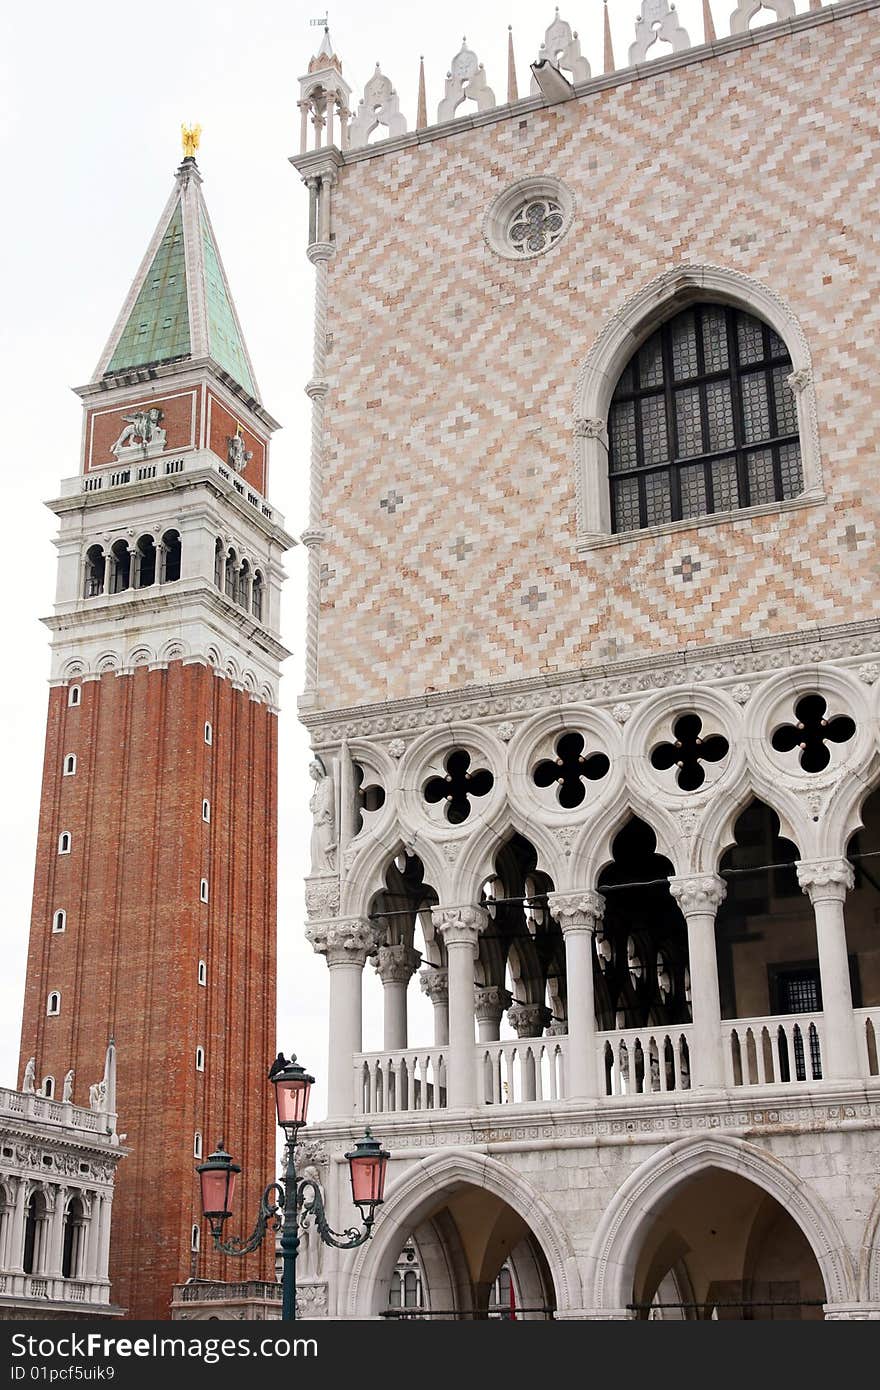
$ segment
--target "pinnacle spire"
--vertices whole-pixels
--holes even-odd
[[[705,43],[710,44],[716,41],[716,34],[711,9],[710,0],[703,0],[703,13],[704,35]]]
[[[615,63],[613,49],[607,0],[604,0],[604,72],[610,73],[615,71]]]
[[[416,129],[425,129],[428,123],[427,116],[426,95],[424,61],[424,57],[421,55],[420,60],[416,125]]]
[[[192,154],[185,155],[176,173],[174,186],[94,375],[93,381],[138,368],[208,358],[253,398],[259,399],[258,389],[201,189],[202,179]]]
[[[512,31],[512,26],[508,27],[508,74],[507,97],[508,103],[514,103],[518,98],[518,92]]]

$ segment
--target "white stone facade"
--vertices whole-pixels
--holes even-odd
[[[119,1316],[125,1311],[113,1304],[108,1268],[114,1177],[117,1164],[127,1154],[115,1129],[115,1117],[99,1109],[87,1109],[31,1092],[0,1089],[0,1318],[79,1318]]]
[[[312,1128],[333,1225],[351,1224],[344,1153],[367,1120],[392,1153],[387,1198],[371,1241],[354,1255],[328,1254],[323,1268],[330,1317],[381,1317],[403,1243],[413,1237],[428,1316],[480,1317],[506,1259],[522,1317],[880,1317],[880,954],[876,942],[880,840],[880,660],[874,535],[878,344],[870,313],[844,328],[853,297],[830,262],[816,198],[797,196],[801,170],[849,220],[839,243],[866,304],[877,295],[878,259],[862,233],[870,207],[832,156],[879,60],[876,2],[854,1],[768,27],[752,44],[744,3],[730,38],[694,51],[676,29],[672,59],[565,90],[536,78],[541,94],[469,117],[363,148],[308,150],[295,161],[314,199],[310,254],[317,272],[307,670],[301,713],[335,794],[306,889],[307,935],[330,969],[329,1119]],[[746,315],[778,356],[777,440],[785,414],[798,447],[799,484],[788,493],[615,530],[614,408],[631,365],[660,330],[698,306]],[[384,1048],[362,1051],[362,972],[372,960],[384,992]],[[434,1037],[410,1039],[408,997],[417,974],[434,1010]],[[532,179],[532,255],[499,253],[499,237],[517,246]],[[762,127],[741,141],[730,91]],[[449,74],[458,95],[486,75],[473,64]],[[670,428],[685,408],[666,363]],[[649,5],[640,21],[675,24],[668,6]],[[651,385],[639,364],[631,392],[640,408]],[[828,94],[847,92],[844,124]]]

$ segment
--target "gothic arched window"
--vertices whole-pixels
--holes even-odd
[[[612,530],[622,532],[789,499],[803,492],[803,477],[795,395],[786,378],[792,373],[792,361],[784,342],[771,327],[748,313],[714,302],[689,306],[661,326],[630,359],[615,388],[608,421]]]

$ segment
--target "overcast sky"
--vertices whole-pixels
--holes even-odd
[[[0,53],[0,135],[5,196],[0,231],[2,277],[3,503],[7,555],[1,601],[8,656],[0,698],[5,757],[0,816],[3,896],[0,992],[0,1084],[15,1086],[49,670],[48,633],[38,619],[51,611],[55,580],[54,517],[42,504],[79,468],[81,406],[69,388],[89,380],[164,204],[180,157],[179,128],[183,120],[203,125],[199,164],[216,234],[266,404],[284,427],[273,443],[269,493],[295,535],[305,527],[310,410],[303,388],[311,373],[313,271],[306,259],[306,195],[287,157],[299,150],[298,79],[319,43],[322,29],[309,23],[327,13],[316,0],[154,0],[148,5],[47,0],[6,6]],[[414,124],[419,56],[425,55],[429,119],[434,119],[448,65],[467,35],[500,102],[506,98],[507,26],[513,25],[520,94],[528,93],[529,71],[555,7],[521,0],[448,0],[438,6],[339,0],[328,12],[333,43],[357,101],[377,60],[396,86],[410,129]],[[294,652],[282,680],[279,877],[279,1044],[294,1048],[320,1079],[313,1116],[321,1117],[326,1074],[326,968],[303,939],[302,879],[308,868],[308,747],[295,713],[302,677],[305,550],[299,546],[289,557],[282,638]],[[579,32],[594,73],[602,71],[602,7],[599,0],[573,0],[561,13]],[[623,66],[633,35],[638,0],[610,0],[617,63]],[[381,1047],[381,987],[367,968],[365,1047]],[[679,0],[678,12],[694,43],[702,42],[701,0]],[[430,1041],[429,1007],[418,995],[410,1018],[416,1044]],[[717,32],[726,35],[735,0],[711,0]]]

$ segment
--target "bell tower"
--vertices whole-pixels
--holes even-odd
[[[109,1035],[118,1046],[117,1107],[130,1155],[118,1172],[110,1255],[113,1296],[131,1318],[168,1318],[173,1285],[193,1275],[214,1279],[273,1278],[269,1247],[227,1269],[227,1262],[199,1248],[200,1209],[194,1165],[220,1137],[230,1136],[243,1167],[243,1209],[252,1209],[274,1167],[275,1127],[263,1068],[275,1053],[277,730],[279,666],[288,654],[278,638],[283,553],[294,543],[267,497],[269,440],[277,425],[262,401],[202,193],[195,153],[197,132],[185,132],[188,142],[166,206],[93,376],[78,392],[85,409],[79,470],[49,505],[59,519],[57,600],[47,623],[53,637],[50,691],[22,1039],[22,1065],[35,1056],[39,1076],[59,1078],[75,1067],[75,1103],[87,1103],[89,1083],[100,1078]]]

